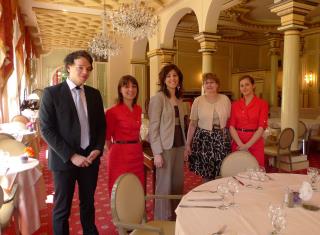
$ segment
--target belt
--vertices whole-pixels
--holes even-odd
[[[135,144],[140,142],[137,140],[118,140],[113,142],[115,143],[113,144]]]
[[[214,124],[212,128],[213,129],[217,130],[221,130],[221,129],[220,125],[218,125]]]
[[[254,132],[258,129],[246,129],[240,128],[236,128],[236,130],[243,132]]]

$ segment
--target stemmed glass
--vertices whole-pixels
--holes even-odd
[[[284,210],[283,205],[270,204],[268,210],[268,215],[271,220],[271,223],[273,228],[272,235],[277,235],[279,234],[285,229],[286,225],[285,211]]]
[[[229,179],[227,183],[229,191],[229,192],[232,196],[232,203],[230,203],[230,206],[234,206],[236,205],[235,200],[235,194],[239,192],[239,183],[231,179]]]
[[[310,183],[312,187],[313,190],[316,190],[316,183],[318,179],[318,176],[319,172],[317,168],[312,167],[308,167],[307,171],[307,175],[308,175],[310,179]]]
[[[261,182],[264,182],[266,179],[266,171],[264,167],[263,166],[259,166],[259,167],[255,169],[256,171],[255,173],[258,179],[259,183],[256,188],[260,190],[264,189],[263,188]]]
[[[252,168],[247,168],[246,171],[249,181],[249,182],[246,186],[246,187],[251,188],[253,188],[254,187],[252,182],[254,175],[254,169]]]
[[[219,184],[217,187],[217,193],[222,197],[222,201],[223,205],[222,205],[218,208],[222,210],[228,209],[229,205],[227,201],[228,194],[230,193],[228,186],[225,184]]]

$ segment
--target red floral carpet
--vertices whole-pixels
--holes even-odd
[[[100,235],[115,235],[117,234],[116,230],[111,221],[111,213],[109,195],[107,188],[107,177],[105,156],[103,157],[101,162],[97,189],[95,197],[96,217],[96,222]],[[32,235],[52,235],[52,203],[47,203],[47,208],[41,211],[41,226],[39,230]],[[82,234],[82,231],[80,222],[79,205],[77,189],[74,196],[70,220],[70,234],[73,235]],[[43,145],[41,149],[40,158],[39,156],[43,171],[43,175],[46,185],[47,196],[52,197],[53,193],[53,184],[51,172],[47,169],[47,161],[45,158],[46,145]],[[191,172],[185,166],[185,192],[186,192],[202,183],[201,178]],[[319,154],[311,154],[309,157],[310,166],[320,168],[320,158]],[[153,212],[152,210],[153,206],[151,201],[147,203],[147,215],[150,220],[153,216]],[[150,195],[152,191],[151,176],[149,173],[148,178],[147,190]],[[11,225],[4,234],[7,235],[14,235],[13,225]],[[266,172],[276,172],[276,169],[269,167]],[[301,171],[297,171],[294,173],[306,174],[306,169]]]

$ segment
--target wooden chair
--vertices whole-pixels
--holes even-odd
[[[9,152],[11,156],[18,156],[24,154],[24,149],[26,146],[22,143],[14,139],[4,139],[0,141],[0,149],[1,149],[6,152]]]
[[[291,172],[292,170],[292,165],[291,146],[294,139],[294,130],[291,128],[286,128],[281,131],[281,132],[276,143],[272,145],[269,145],[264,147],[264,151],[265,155],[273,157],[276,159],[276,167],[279,169],[281,158],[286,157],[289,159],[290,169]]]
[[[11,120],[11,122],[21,122],[25,124],[25,125],[29,122],[31,121],[26,117],[22,115],[18,115],[14,116]]]
[[[0,185],[0,235],[8,226],[13,217],[14,217],[15,226],[16,234],[19,234],[18,229],[18,216],[16,210],[17,197],[18,197],[17,189],[17,185],[16,183],[10,192],[4,192],[3,188]]]
[[[256,159],[250,152],[246,151],[235,151],[226,156],[221,165],[220,172],[221,176],[224,177],[234,176],[241,172],[245,172],[247,168],[255,168],[259,167],[259,165]]]
[[[131,173],[127,173],[120,176],[116,181],[113,187],[111,197],[111,207],[113,223],[118,229],[119,235],[127,235],[130,230],[130,235],[147,235],[151,234],[168,235],[175,235],[175,221],[152,221],[146,222],[145,201],[147,199],[181,199],[182,195],[151,195],[145,196],[143,187],[137,176]]]
[[[6,139],[15,139],[12,135],[5,133],[0,133],[0,141]]]

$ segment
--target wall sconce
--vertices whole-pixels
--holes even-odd
[[[314,74],[311,72],[310,72],[306,74],[305,75],[304,79],[307,86],[310,87],[312,86],[314,79]]]

